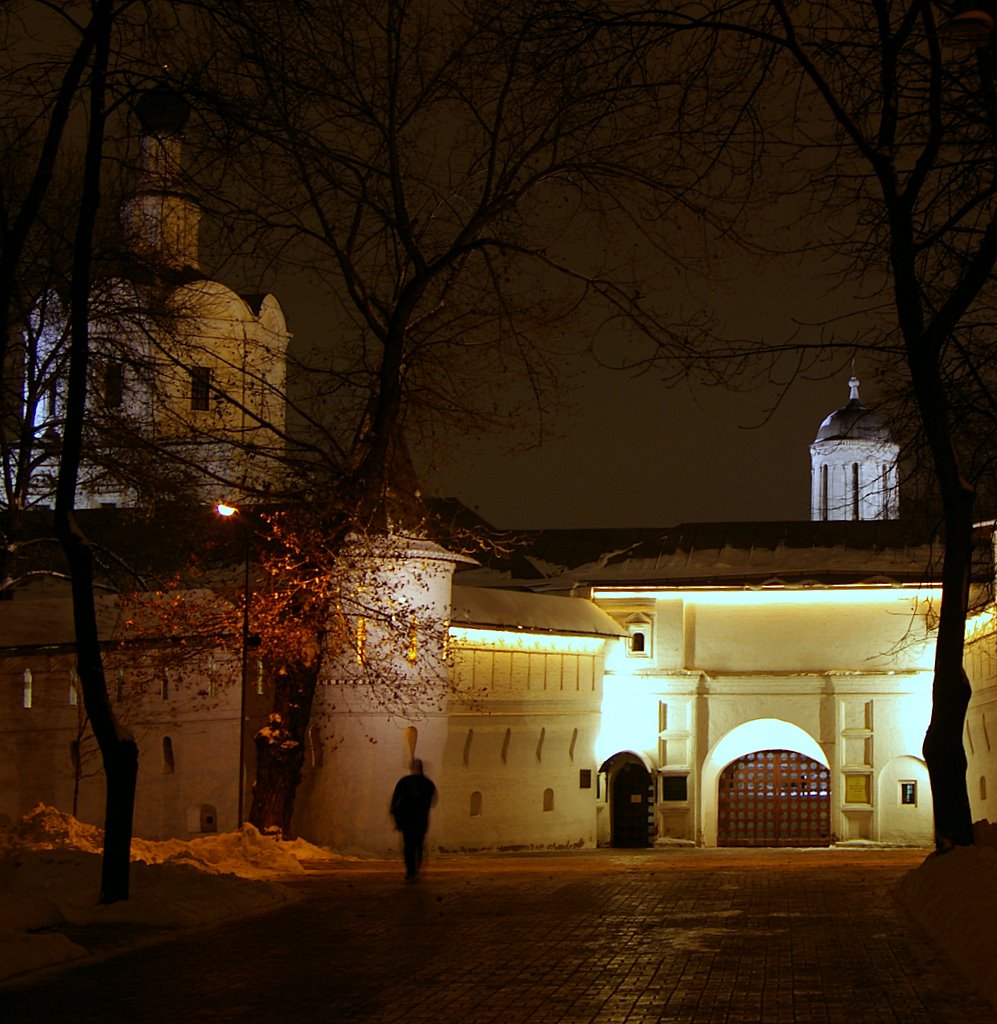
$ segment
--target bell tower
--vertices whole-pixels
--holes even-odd
[[[882,418],[863,405],[859,397],[860,380],[854,376],[849,381],[850,393],[848,403],[824,419],[810,448],[811,458],[811,520],[887,520],[899,518],[899,496],[897,474],[898,445],[893,442]]]

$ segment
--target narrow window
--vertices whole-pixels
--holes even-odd
[[[165,736],[162,741],[163,757],[163,774],[174,774],[175,770],[174,750],[171,737]]]
[[[355,644],[356,660],[358,664],[364,664],[366,659],[366,619],[360,616],[357,621]]]
[[[482,813],[482,795],[480,791],[475,791],[471,793],[470,800],[470,816],[480,816]]]
[[[637,654],[645,652],[645,633],[638,631],[631,634],[631,653]]]
[[[551,812],[554,808],[554,792],[552,788],[548,788],[544,790],[543,799],[543,812]]]
[[[31,668],[26,668],[23,673],[22,706],[26,709],[31,709],[33,706],[33,676]]]
[[[192,366],[190,370],[191,383],[190,406],[193,411],[207,411],[210,407],[211,371],[210,367]]]
[[[828,473],[828,467],[826,463],[820,466],[820,518],[826,522],[829,518]]]
[[[418,629],[416,617],[413,615],[410,620],[410,624],[407,655],[407,659],[410,664],[414,664],[418,656]]]
[[[109,361],[104,367],[104,397],[106,408],[117,409],[123,405],[124,375],[124,369],[121,361]]]
[[[859,512],[859,467],[858,463],[852,463],[852,519],[857,521],[860,517]]]
[[[579,789],[592,789],[592,769],[579,769]]]
[[[987,784],[985,776],[981,776],[979,780],[979,792],[981,801],[985,801],[987,798]]]
[[[900,786],[901,805],[917,806],[917,786],[916,782],[910,781],[901,781]]]

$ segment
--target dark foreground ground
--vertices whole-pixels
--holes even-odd
[[[676,1022],[687,1024],[818,1022],[822,1024],[996,1024],[997,1011],[967,990],[956,970],[908,919],[894,897],[898,880],[922,860],[924,852],[896,850],[676,850],[609,851],[436,859],[414,886],[403,883],[400,863],[368,862],[318,867],[295,886],[305,898],[275,912],[190,933],[0,991],[1,1024],[241,1022],[323,1022],[553,1024]]]

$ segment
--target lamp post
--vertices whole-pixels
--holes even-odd
[[[244,818],[244,798],[246,786],[246,738],[248,670],[249,649],[254,638],[249,633],[249,618],[251,595],[250,581],[251,537],[249,525],[245,517],[237,507],[219,502],[215,507],[215,512],[220,516],[227,519],[237,517],[244,531],[244,558],[243,607],[241,637],[241,675],[239,709],[239,741],[237,819],[237,828],[241,828]]]

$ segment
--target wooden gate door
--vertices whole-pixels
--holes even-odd
[[[797,752],[785,750],[767,750],[748,754],[728,765],[720,775],[718,810],[718,846],[830,846],[830,772],[824,765]]]
[[[650,847],[654,830],[653,783],[649,772],[642,765],[635,763],[626,763],[617,771],[612,786],[612,846],[617,847]]]

